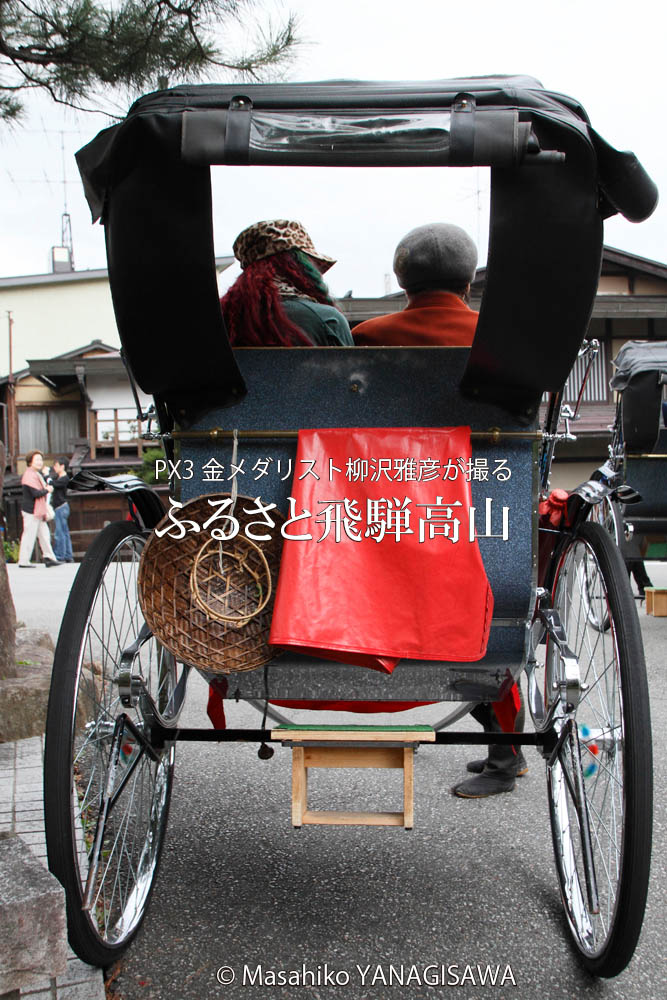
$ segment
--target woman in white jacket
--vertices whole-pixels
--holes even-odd
[[[18,566],[24,568],[35,567],[36,563],[30,562],[36,539],[38,540],[46,567],[59,565],[52,548],[50,534],[47,521],[47,496],[54,488],[47,484],[41,474],[44,463],[42,452],[32,451],[26,455],[27,467],[22,477],[22,500],[21,504],[23,523],[23,530],[20,543]]]

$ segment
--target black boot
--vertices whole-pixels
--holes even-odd
[[[518,751],[514,758],[515,777],[523,777],[528,771],[528,765],[522,750],[520,746],[516,748]],[[481,774],[489,761],[488,755],[486,758],[474,760],[467,763],[466,767],[467,771],[473,774]]]
[[[521,745],[514,745],[515,754],[512,769],[515,777],[520,777],[526,774],[528,770],[528,765],[522,750]],[[489,762],[489,755],[486,758],[474,760],[467,763],[466,768],[468,772],[475,774],[481,774]],[[525,718],[525,712],[523,698],[515,722],[515,731],[519,733],[524,732]],[[484,713],[484,718],[477,718],[486,728],[489,723],[497,727],[492,731],[499,731],[500,727],[498,725],[494,714],[492,720],[489,719],[488,714]]]
[[[487,760],[470,762],[474,766],[481,762],[482,768],[474,777],[467,779],[453,787],[452,792],[459,797],[468,798],[481,798],[514,790],[519,769],[524,773],[528,768],[520,746],[515,747],[507,744],[490,744]],[[483,725],[485,732],[499,734],[502,730],[490,704],[481,704],[472,710],[471,715]],[[522,701],[515,723],[516,731],[522,733],[525,719],[525,713]],[[470,763],[467,769],[472,770]]]
[[[499,744],[489,746],[489,754],[482,772],[461,782],[452,789],[455,795],[465,798],[480,798],[514,790],[516,782],[516,757],[512,746]]]

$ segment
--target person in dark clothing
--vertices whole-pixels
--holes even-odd
[[[54,549],[57,560],[63,562],[73,562],[73,556],[69,525],[70,508],[67,499],[67,494],[70,478],[68,471],[68,459],[60,458],[54,461],[52,468],[52,474],[49,481],[53,487],[52,504],[55,515],[55,526]]]
[[[643,600],[645,597],[645,589],[653,587],[651,580],[646,570],[644,562],[641,558],[636,559],[626,559],[626,566],[629,576],[634,577],[638,590],[639,597]]]
[[[41,474],[44,465],[43,454],[38,451],[31,451],[26,456],[27,467],[22,477],[22,497],[21,506],[23,522],[23,530],[20,543],[18,566],[24,568],[33,567],[37,564],[30,562],[36,539],[38,540],[46,567],[59,565],[52,548],[47,520],[47,495],[53,492],[53,487],[45,482]]]

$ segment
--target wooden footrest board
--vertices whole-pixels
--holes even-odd
[[[408,743],[435,742],[435,731],[428,725],[399,726],[332,725],[328,726],[289,725],[283,724],[271,731],[271,739],[276,740],[300,742],[306,741],[313,742],[381,742]]]

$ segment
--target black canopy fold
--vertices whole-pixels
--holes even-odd
[[[184,86],[148,95],[135,103],[122,123],[102,132],[76,155],[92,214],[105,223],[111,287],[121,340],[134,376],[143,390],[156,396],[178,422],[187,423],[208,406],[234,402],[246,390],[227,340],[218,301],[214,263],[209,164],[392,165],[489,165],[492,172],[491,218],[487,283],[476,337],[462,386],[465,392],[499,403],[531,421],[544,391],[559,388],[567,376],[587,327],[596,291],[602,248],[602,219],[618,211],[634,222],[648,217],[655,207],[658,192],[634,154],[616,151],[593,130],[581,105],[567,96],[547,91],[530,77],[485,77],[423,83],[376,83],[337,81],[305,84]]]

